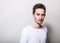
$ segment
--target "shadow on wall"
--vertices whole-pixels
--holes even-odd
[[[47,28],[48,31],[47,36],[47,43],[51,43],[51,37],[52,33],[53,29],[52,31],[53,27],[50,23],[44,23],[44,24]]]

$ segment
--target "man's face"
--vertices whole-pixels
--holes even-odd
[[[34,20],[36,23],[41,25],[44,20],[45,16],[44,9],[38,8],[37,10],[36,8],[34,15],[33,13]]]

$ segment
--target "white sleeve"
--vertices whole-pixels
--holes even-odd
[[[20,42],[21,43],[28,43],[28,32],[27,31],[29,30],[23,30],[21,35]]]

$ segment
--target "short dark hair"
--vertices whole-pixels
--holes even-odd
[[[39,8],[44,9],[45,14],[46,13],[46,9],[45,5],[44,5],[41,3],[37,3],[37,4],[33,6],[33,15],[35,12],[35,10]]]

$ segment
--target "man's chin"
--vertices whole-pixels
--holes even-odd
[[[38,21],[39,22],[35,22],[40,25],[44,22],[42,22]]]
[[[37,23],[40,25],[43,23],[41,22]]]

